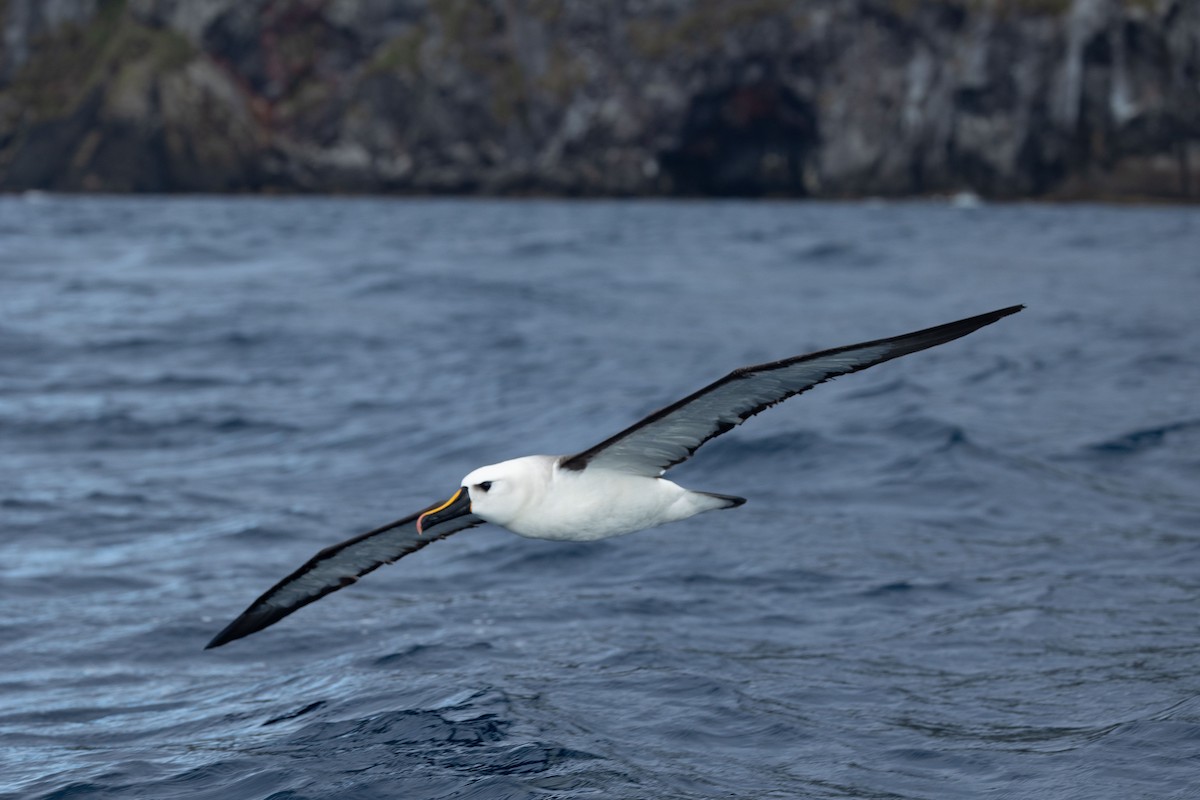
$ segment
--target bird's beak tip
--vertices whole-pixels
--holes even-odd
[[[460,487],[448,500],[423,512],[416,520],[416,529],[419,536],[424,533],[426,519],[431,517],[430,524],[436,524],[444,520],[470,513],[471,507],[469,494],[466,487]]]

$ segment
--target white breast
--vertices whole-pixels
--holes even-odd
[[[547,490],[531,500],[517,517],[504,525],[513,532],[531,538],[579,541],[595,540],[624,534],[689,517],[720,505],[704,495],[689,492],[671,481],[594,468],[577,471],[555,469],[551,471]]]

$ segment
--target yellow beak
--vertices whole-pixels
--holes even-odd
[[[460,487],[448,500],[441,504],[426,510],[418,518],[416,524],[418,535],[422,534],[426,525],[434,525],[452,518],[466,514],[470,512],[470,498],[466,487]]]

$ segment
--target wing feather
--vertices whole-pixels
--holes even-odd
[[[739,369],[692,394],[649,415],[641,421],[589,449],[562,460],[561,467],[578,471],[590,466],[654,477],[690,457],[705,442],[732,429],[757,413],[828,380],[956,339],[1025,308],[1018,305],[904,335],[846,346]]]
[[[484,521],[472,515],[460,516],[432,526],[426,526],[423,533],[417,534],[415,523],[422,511],[321,550],[301,567],[280,581],[256,600],[207,645],[206,649],[214,648],[264,629],[304,606],[355,582],[364,575],[452,534],[480,524]]]

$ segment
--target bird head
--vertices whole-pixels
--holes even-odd
[[[540,457],[524,457],[478,468],[463,478],[460,489],[447,501],[426,511],[417,521],[419,531],[457,516],[470,513],[486,521],[506,527],[517,518],[533,497],[548,485],[548,475]]]

